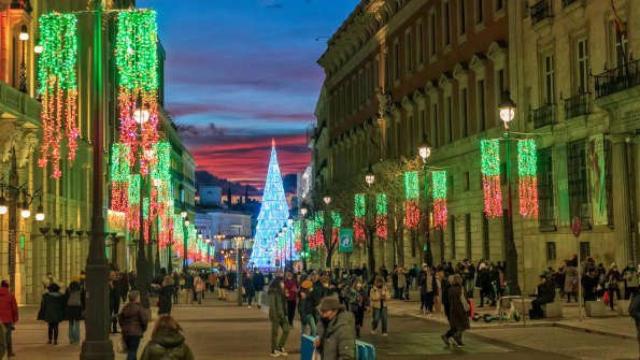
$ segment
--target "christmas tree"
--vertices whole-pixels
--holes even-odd
[[[251,260],[253,266],[264,270],[275,269],[275,259],[279,253],[277,235],[287,222],[289,215],[288,205],[286,199],[281,175],[278,163],[275,145],[275,140],[272,140],[272,147],[267,176],[263,193],[262,203],[257,223],[255,238]]]

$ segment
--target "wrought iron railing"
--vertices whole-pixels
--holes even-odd
[[[589,93],[581,92],[576,95],[564,100],[565,119],[568,119],[583,115],[590,113],[590,104]]]
[[[608,70],[600,74],[595,76],[595,90],[597,98],[603,97],[635,86],[640,85],[640,60],[636,60],[627,62],[613,69]]]
[[[555,113],[555,104],[546,104],[536,109],[531,110],[531,119],[533,122],[536,129],[549,125],[556,124]]]
[[[536,3],[530,7],[530,14],[533,25],[543,20],[552,16],[550,4],[548,0],[541,0]]]

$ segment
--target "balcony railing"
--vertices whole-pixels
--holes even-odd
[[[640,85],[640,60],[635,60],[621,65],[613,69],[604,72],[595,76],[595,89],[597,98],[603,97],[635,86]]]
[[[537,129],[545,126],[554,124],[556,123],[555,114],[555,104],[546,104],[536,109],[531,110],[531,118],[534,124],[534,128]]]
[[[566,7],[578,1],[579,0],[562,0],[562,6],[565,7]]]
[[[543,20],[552,16],[551,8],[548,0],[542,0],[537,2],[537,3],[530,7],[530,15],[532,19],[532,23],[535,24]]]
[[[565,119],[568,119],[583,115],[590,113],[589,93],[580,92],[580,93],[576,95],[564,100]]]

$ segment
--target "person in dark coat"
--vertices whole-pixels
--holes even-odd
[[[118,333],[117,326],[117,316],[119,311],[120,305],[120,299],[117,282],[118,280],[118,276],[116,272],[112,271],[109,276],[109,300],[111,319],[112,328],[111,333]]]
[[[631,298],[628,309],[629,316],[634,319],[636,328],[637,340],[640,348],[640,295],[637,294]]]
[[[83,318],[83,314],[85,307],[85,291],[80,287],[80,283],[76,281],[72,281],[67,288],[65,295],[66,301],[65,316],[69,323],[69,328],[68,333],[70,344],[79,344],[80,340],[80,322]]]
[[[166,275],[162,281],[161,287],[159,291],[158,304],[158,315],[168,314],[167,315],[171,314],[172,306],[172,297],[175,288],[174,284],[173,279],[170,275]]]
[[[352,313],[345,308],[336,297],[326,297],[322,299],[318,309],[320,313],[321,319],[318,332],[318,336],[314,342],[314,346],[317,348],[321,355],[321,360],[356,360],[356,354],[355,330],[354,326],[355,322]]]
[[[128,298],[129,302],[125,305],[120,313],[119,312],[118,319],[122,332],[123,339],[126,345],[127,353],[127,360],[136,360],[138,348],[143,335],[146,330],[150,317],[149,311],[143,308],[140,302],[140,294],[137,290],[129,291]]]
[[[167,359],[176,360],[194,360],[195,358],[190,348],[185,342],[185,338],[182,332],[181,326],[169,315],[164,315],[159,317],[154,328],[151,339],[144,349],[140,360],[163,360]]]
[[[450,286],[446,292],[449,304],[448,317],[450,328],[442,337],[443,340],[446,345],[453,343],[455,346],[460,347],[464,346],[462,339],[462,333],[466,330],[470,328],[469,317],[469,306],[462,285],[462,278],[456,274],[451,276],[450,277]]]
[[[64,320],[65,315],[66,299],[64,295],[60,291],[60,287],[55,283],[48,286],[48,292],[43,295],[38,319],[47,322],[48,326],[48,344],[58,345],[59,323]]]
[[[253,277],[251,273],[245,273],[244,277],[243,275],[243,280],[244,296],[248,305],[248,309],[252,307],[252,303],[255,296],[255,290],[252,277]]]
[[[582,277],[581,281],[583,288],[583,293],[584,301],[597,301],[597,290],[599,279],[595,268],[589,268],[587,274],[583,277]]]
[[[269,307],[269,319],[271,323],[271,357],[286,356],[289,355],[284,348],[290,330],[287,315],[287,311],[286,300],[282,278],[276,277],[270,284],[268,289]],[[278,338],[279,328],[282,332],[279,339]]]
[[[255,290],[256,294],[256,300],[257,306],[260,310],[262,303],[262,295],[264,288],[265,282],[265,278],[263,274],[261,273],[259,269],[258,268],[253,276],[253,286]]]
[[[555,298],[555,287],[553,281],[543,274],[544,275],[540,275],[540,283],[537,287],[537,293],[536,297],[532,302],[532,307],[529,312],[529,317],[532,319],[539,319],[544,318],[544,312],[542,306],[548,303],[552,303]]]
[[[301,332],[305,332],[305,327],[309,326],[309,335],[316,336],[317,332],[316,319],[316,312],[314,304],[314,301],[311,297],[311,290],[312,284],[310,280],[306,280],[301,283],[300,300],[298,306],[298,311],[300,316],[301,326]]]

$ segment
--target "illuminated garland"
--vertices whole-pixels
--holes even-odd
[[[336,244],[338,242],[340,229],[342,225],[342,218],[339,212],[335,211],[331,211],[332,229],[332,244]]]
[[[298,253],[302,251],[302,221],[304,221],[299,219],[294,222],[294,240],[295,238],[294,245],[295,249],[297,253]]]
[[[433,203],[434,225],[436,229],[444,230],[447,226],[448,213],[447,200],[447,171],[435,171],[432,173]]]
[[[520,206],[520,213],[523,217],[530,218],[538,218],[538,201],[537,178],[537,150],[535,140],[531,139],[519,140],[517,145],[518,155],[519,192]]]
[[[314,217],[313,221],[314,225],[313,224],[314,231],[311,235],[313,240],[309,242],[311,249],[319,249],[324,247],[324,211],[317,211]]]
[[[418,227],[420,219],[419,196],[420,191],[419,188],[419,179],[418,172],[414,171],[408,171],[404,173],[405,203],[405,212],[404,223],[407,229],[412,230],[416,229]]]
[[[128,215],[127,219],[128,221],[128,227],[130,231],[138,231],[140,228],[140,208],[141,186],[141,179],[140,175],[130,175],[129,179],[128,194],[128,204],[129,202]]]
[[[129,169],[127,158],[128,158],[128,147],[118,143],[113,143],[111,149],[110,177],[111,183],[111,209],[118,212],[127,212],[129,203],[128,199]]]
[[[364,194],[355,194],[354,199],[354,222],[353,224],[355,241],[360,244],[364,242],[366,238],[365,224],[366,208],[366,198]]]
[[[376,236],[381,239],[387,239],[388,235],[388,224],[387,220],[388,210],[388,204],[387,197],[385,193],[377,193],[376,196]]]
[[[129,10],[118,12],[115,56],[115,60],[118,71],[118,81],[119,89],[118,102],[120,126],[120,141],[130,147],[129,160],[130,167],[134,165],[139,150],[141,151],[140,158],[140,171],[144,176],[148,173],[156,160],[153,156],[153,147],[158,141],[158,71],[157,28],[155,12],[150,10]],[[138,135],[138,123],[140,123],[140,132]]]
[[[160,141],[154,147],[154,156],[157,160],[156,166],[153,169],[151,175],[153,181],[153,185],[155,193],[155,199],[153,206],[155,214],[158,218],[158,238],[161,248],[165,248],[171,239],[172,219],[172,214],[174,213],[173,200],[173,195],[171,179],[171,146],[169,142],[165,141]]]
[[[492,218],[503,216],[502,205],[502,198],[500,174],[500,143],[498,139],[481,140],[481,169],[483,185],[484,199],[484,212],[487,217]]]
[[[38,70],[39,92],[42,98],[41,120],[43,132],[38,165],[44,168],[50,160],[52,164],[52,177],[58,179],[62,176],[60,168],[61,146],[66,138],[67,152],[67,158],[70,162],[75,160],[78,146],[77,141],[79,134],[77,123],[78,100],[76,59],[78,54],[77,19],[74,14],[64,14],[53,13],[40,16],[39,20],[40,28],[40,45],[43,50],[38,59]]]

